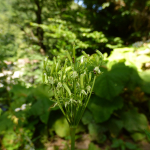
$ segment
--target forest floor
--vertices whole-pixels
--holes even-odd
[[[56,135],[52,141],[45,144],[46,150],[68,150],[68,148],[70,144],[71,143],[67,140],[65,140],[57,136]],[[76,144],[75,146],[77,150],[88,150],[89,145],[91,142],[91,140],[89,134],[83,134],[81,138],[77,140],[76,139]],[[137,144],[140,146],[141,150],[150,150],[150,143],[149,143],[145,141],[142,141]],[[107,150],[105,149],[111,150],[111,148],[109,148],[111,145],[112,144],[108,141],[106,141],[105,144],[104,144],[100,146],[99,147],[102,150]],[[98,145],[96,146],[98,147]]]

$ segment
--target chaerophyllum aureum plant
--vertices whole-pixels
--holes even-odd
[[[71,150],[74,150],[75,142],[75,131],[88,104],[94,85],[97,76],[101,74],[101,72],[99,68],[103,60],[103,56],[101,52],[97,50],[96,53],[90,56],[83,51],[83,56],[79,58],[76,59],[75,53],[75,49],[73,49],[73,51],[72,56],[67,50],[66,53],[66,57],[61,59],[57,59],[56,57],[53,58],[53,62],[54,63],[50,64],[47,57],[45,59],[43,63],[43,82],[47,84],[50,88],[50,89],[53,93],[53,96],[54,106],[58,105],[64,115],[70,127],[71,139]]]

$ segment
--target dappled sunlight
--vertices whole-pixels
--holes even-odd
[[[0,150],[90,150],[150,150],[150,44],[150,30],[149,9],[150,4],[148,0],[142,2],[139,0],[128,1],[122,0],[117,1],[81,0],[6,0],[0,2],[0,107]]]

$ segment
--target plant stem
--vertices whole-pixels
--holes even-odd
[[[75,150],[75,133],[76,127],[74,126],[70,126],[70,130],[71,140],[71,150]]]

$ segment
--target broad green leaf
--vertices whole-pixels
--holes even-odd
[[[83,125],[84,123],[85,125],[91,123],[93,121],[93,117],[91,112],[87,110],[86,110],[82,118]]]
[[[36,89],[34,89],[33,93],[36,98],[39,99],[44,99],[42,98],[46,99],[49,99],[50,97],[51,95],[52,97],[52,93],[48,87],[48,86],[43,85],[39,85]]]
[[[92,140],[96,140],[98,143],[102,143],[106,140],[106,136],[102,133],[107,130],[104,126],[102,126],[99,124],[94,123],[90,123],[88,126],[89,132],[92,139]]]
[[[139,74],[142,79],[146,82],[150,82],[150,70],[146,70],[139,73]]]
[[[137,132],[146,130],[148,127],[148,122],[146,116],[144,114],[138,113],[136,109],[134,108],[130,110],[126,112],[125,112],[121,115],[122,121],[123,119],[124,127],[125,129],[130,132]]]
[[[99,123],[103,122],[109,119],[114,110],[115,110],[119,109],[123,107],[123,99],[121,97],[117,97],[112,100],[113,101],[108,101],[105,99],[101,98],[97,96],[92,96],[88,105],[89,110],[91,111],[93,115],[96,122]]]
[[[122,146],[123,144],[124,146],[124,141],[120,139],[113,139],[113,144],[110,146],[113,148],[118,148]]]
[[[38,116],[39,116],[42,122],[46,124],[47,124],[47,123],[49,116],[50,106],[52,106],[53,102],[49,100],[48,87],[46,86],[40,85],[42,86],[37,87],[39,88],[34,89],[33,93],[35,97],[37,100],[32,106],[28,113],[31,115]]]
[[[126,82],[126,86],[129,90],[133,90],[137,87],[141,86],[142,82],[143,82],[138,73],[136,69],[132,68],[130,68],[130,73],[128,81]]]
[[[111,72],[111,74],[117,77],[116,81],[117,80],[121,83],[126,83],[128,80],[133,69],[134,68],[131,68],[127,66],[123,63],[120,63],[113,65],[110,72]]]
[[[68,136],[70,132],[68,123],[67,122],[65,118],[64,117],[57,120],[56,121],[53,126],[53,127],[55,131],[58,136],[63,137]]]
[[[106,132],[107,131],[107,127],[104,126],[100,124],[95,123],[91,123],[88,125],[89,133],[94,136],[95,136],[102,133],[102,132]]]
[[[129,149],[130,150],[138,150],[138,149],[137,145],[134,144],[129,142],[125,142],[125,147]]]
[[[47,124],[49,117],[49,112],[48,111],[44,113],[45,114],[40,115],[40,119],[43,123]]]
[[[6,112],[0,116],[0,133],[6,130],[12,130],[14,126],[13,123],[13,121],[9,118],[8,117],[9,113],[8,115],[8,112]]]
[[[14,84],[10,91],[11,92],[13,93],[13,98],[17,98],[24,97],[22,98],[27,97],[27,95],[29,95],[32,91],[33,88],[26,88],[26,87],[19,84],[16,84],[15,86]]]
[[[141,133],[135,132],[137,133],[133,133],[131,136],[135,142],[142,140],[147,136],[143,133]]]
[[[133,69],[126,66],[122,63],[118,63],[120,64],[115,64],[110,71],[104,73],[96,79],[95,86],[94,85],[94,90],[95,94],[106,99],[111,101],[113,98],[114,97],[120,94],[123,90],[123,89],[130,77],[130,75],[132,70]]]
[[[96,144],[91,143],[90,142],[88,150],[102,150],[95,145]]]
[[[47,124],[48,119],[49,117],[50,109],[49,109],[52,104],[52,102],[47,99],[43,99],[41,100],[37,100],[37,102],[33,104],[30,110],[28,111],[29,115],[39,116],[42,122],[46,124]]]
[[[126,150],[126,148],[130,150],[137,150],[138,148],[136,145],[129,142],[124,142],[123,140],[119,139],[113,139],[113,144],[110,146],[113,148],[119,148],[117,149],[121,148],[121,150]]]
[[[147,71],[140,72],[140,76],[144,81],[142,85],[141,86],[142,89],[145,93],[150,94],[150,71],[149,70],[145,70]]]
[[[39,100],[31,106],[31,108],[28,113],[31,115],[37,116],[42,114],[43,112],[44,114],[44,109],[42,105],[42,100]]]
[[[117,137],[123,127],[123,121],[119,119],[112,118],[111,117],[108,121],[103,124],[106,128],[107,127],[110,132],[112,137]]]
[[[103,98],[106,98],[108,100],[113,100],[111,99],[121,93],[121,90],[122,92],[124,86],[115,81],[116,79],[116,77],[112,76],[110,72],[106,72],[97,78],[94,86],[94,90],[95,94]]]
[[[149,141],[150,141],[150,132],[146,130],[145,131],[145,132],[147,136]]]
[[[143,84],[141,86],[142,91],[143,91],[148,94],[150,94],[150,82],[143,82]]]

